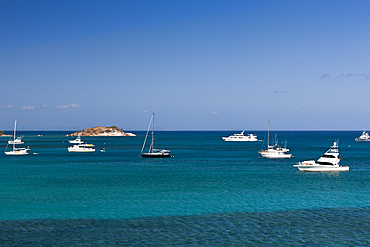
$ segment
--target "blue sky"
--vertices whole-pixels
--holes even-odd
[[[116,125],[126,130],[141,130],[147,128],[152,112],[156,112],[156,128],[165,130],[265,130],[269,119],[272,129],[291,130],[359,130],[370,129],[370,110],[368,106],[370,87],[370,19],[369,15],[370,1],[332,1],[328,0],[256,1],[191,1],[81,1],[28,1],[6,0],[0,2],[0,78],[1,86],[0,109],[0,130],[11,130],[17,118],[19,130],[76,130],[90,127]]]

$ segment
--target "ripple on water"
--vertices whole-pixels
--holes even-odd
[[[370,208],[338,208],[332,209],[298,210],[288,211],[256,213],[236,213],[214,214],[194,216],[169,216],[119,220],[100,220],[92,219],[70,220],[42,220],[0,221],[0,246],[7,246],[12,245],[23,246],[43,245],[48,246],[72,246],[76,245],[91,246],[121,245],[130,246],[174,246],[183,245],[236,246],[255,245],[274,246],[278,245],[297,246],[360,246],[369,245],[370,225]]]

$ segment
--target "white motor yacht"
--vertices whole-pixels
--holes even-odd
[[[23,140],[22,142],[22,137],[24,136],[19,136],[21,137],[16,137],[15,139],[11,140],[8,141],[8,144],[24,144]]]
[[[236,133],[228,137],[223,137],[221,138],[225,141],[252,141],[250,142],[258,141],[257,136],[252,134],[244,135],[244,131],[240,132],[242,133]]]
[[[85,142],[81,140],[81,136],[79,135],[76,139],[72,140],[67,140],[70,142],[68,143],[77,144],[81,144]]]
[[[293,166],[296,167],[301,171],[321,172],[336,171],[349,171],[349,167],[347,166],[339,166],[340,158],[338,157],[339,155],[338,147],[337,142],[334,142],[333,144],[327,152],[316,161],[312,160],[300,162],[297,164]]]
[[[83,144],[76,144],[70,147],[68,147],[68,152],[95,152],[95,145],[86,143],[81,143]]]
[[[369,132],[364,131],[363,132],[360,137],[356,138],[355,139],[356,142],[368,142],[370,141],[370,137],[368,133]]]
[[[270,146],[269,143],[269,134],[270,120],[268,123],[268,126],[267,149],[261,149],[259,152],[262,157],[267,158],[291,158],[293,157],[291,153],[287,153],[290,151],[288,148],[284,147],[284,148],[279,146],[277,140],[275,141],[275,145],[274,146]],[[275,134],[275,139],[276,139],[276,135]]]

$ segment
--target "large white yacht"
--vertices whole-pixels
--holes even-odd
[[[250,142],[258,141],[257,136],[257,135],[252,134],[244,135],[244,131],[240,132],[242,133],[236,133],[228,137],[223,137],[221,138],[225,141],[252,141]]]
[[[370,141],[370,137],[368,133],[369,132],[364,131],[363,132],[360,137],[356,138],[355,139],[356,142],[368,142]]]
[[[95,152],[95,145],[86,143],[81,143],[83,144],[76,144],[70,147],[68,147],[68,152]]]
[[[268,130],[267,145],[267,149],[261,149],[259,152],[262,157],[267,158],[291,158],[293,157],[291,153],[287,153],[290,151],[288,148],[284,147],[284,148],[279,146],[277,140],[275,141],[275,145],[274,146],[270,146],[269,143],[269,132],[270,120],[268,123]],[[275,134],[275,139],[276,139],[276,135]]]
[[[337,142],[334,142],[333,144],[327,152],[316,161],[312,160],[300,162],[297,164],[293,166],[296,167],[301,171],[321,172],[334,171],[349,171],[349,167],[347,166],[339,166],[340,158],[339,159],[339,154]]]

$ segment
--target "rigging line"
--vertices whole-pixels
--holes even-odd
[[[143,152],[147,138],[150,128],[152,121],[153,116],[152,116],[149,124],[147,132],[145,138],[142,148],[141,153]]]

